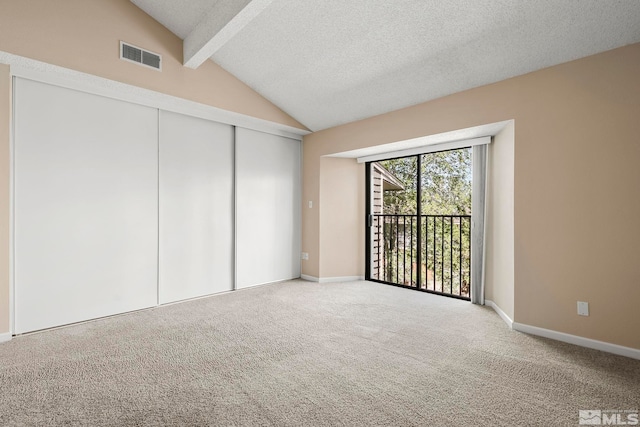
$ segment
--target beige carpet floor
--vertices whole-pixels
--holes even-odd
[[[0,426],[154,426],[158,425],[213,426],[244,425],[269,426],[374,426],[578,426],[578,409],[640,410],[640,361],[530,336],[510,330],[491,309],[452,299],[373,283],[317,284],[293,281],[235,292],[18,337],[0,346]]]

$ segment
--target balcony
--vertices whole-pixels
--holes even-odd
[[[471,215],[420,215],[420,222],[417,215],[389,214],[374,214],[370,216],[371,234],[371,279],[382,282],[466,300],[470,300],[471,264]]]

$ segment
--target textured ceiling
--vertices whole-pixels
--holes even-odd
[[[628,44],[640,42],[640,0],[634,0],[358,0],[274,0],[270,5],[213,55],[213,60],[312,130],[318,130],[387,112]],[[221,0],[131,0],[180,37],[185,38],[195,26],[205,10]]]

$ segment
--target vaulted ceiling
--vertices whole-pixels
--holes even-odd
[[[196,67],[209,58],[227,70],[310,129],[315,131],[387,112],[632,43],[640,42],[640,0],[221,0],[130,0],[185,41],[185,66]]]

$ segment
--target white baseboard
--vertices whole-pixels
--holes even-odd
[[[329,283],[344,282],[359,281],[364,280],[364,276],[353,276],[331,277],[326,277],[320,278],[313,276],[301,274],[301,278],[304,280],[321,283]]]
[[[580,346],[598,350],[640,360],[640,349],[636,349],[619,345],[591,339],[569,334],[519,323],[514,322],[512,326],[514,330],[560,341]]]
[[[493,309],[511,329],[521,332],[529,334],[543,337],[580,346],[640,360],[640,349],[636,349],[596,340],[586,338],[556,331],[514,322],[496,303],[490,300],[485,300],[485,304]]]
[[[513,327],[513,321],[496,303],[491,300],[486,300],[485,298],[485,305],[486,305],[492,308],[502,319],[508,326],[511,330]]]
[[[0,336],[0,343],[10,341],[12,338],[12,334],[8,332],[6,333],[1,333]]]

